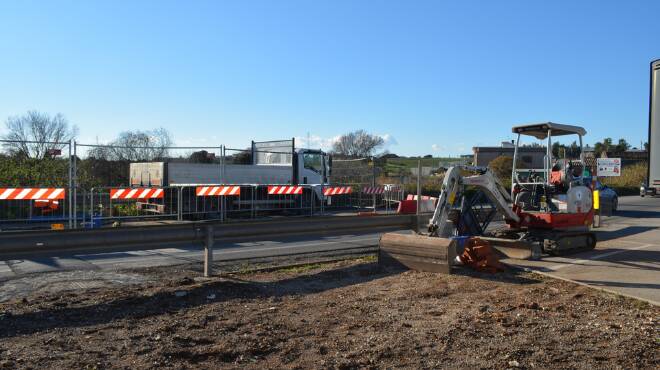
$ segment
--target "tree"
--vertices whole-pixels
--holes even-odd
[[[194,163],[213,163],[215,158],[215,154],[213,153],[209,153],[209,152],[205,150],[201,150],[201,151],[194,152],[189,156],[189,160]]]
[[[569,146],[555,142],[553,143],[552,148],[553,158],[561,158],[576,159],[580,157],[581,151],[579,146],[575,140]]]
[[[334,142],[332,151],[337,154],[349,157],[368,157],[373,155],[377,149],[384,145],[384,139],[376,135],[370,134],[363,130],[358,130],[353,132],[343,135],[336,141]]]
[[[6,122],[6,126],[8,133],[2,136],[3,140],[12,141],[2,143],[6,150],[13,156],[19,156],[27,158],[40,159],[52,156],[52,150],[62,150],[71,139],[75,138],[77,131],[76,126],[71,126],[65,117],[59,113],[54,116],[36,111],[28,111],[26,115],[20,116],[9,117]]]
[[[163,128],[147,131],[127,131],[123,132],[113,141],[110,144],[96,147],[90,151],[89,156],[94,158],[101,159],[123,161],[148,161],[166,158],[168,155],[168,147],[173,146],[173,141],[169,132]]]
[[[630,145],[625,139],[621,138],[618,142],[614,149],[616,153],[622,153],[630,149]]]
[[[610,138],[606,138],[602,141],[604,142],[599,142],[595,143],[594,148],[594,149],[596,156],[601,156],[599,155],[603,152],[609,152],[612,148],[613,144],[613,140]]]

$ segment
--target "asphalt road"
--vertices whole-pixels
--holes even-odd
[[[191,245],[180,248],[174,248],[126,252],[87,254],[71,254],[54,257],[0,261],[0,281],[35,273],[68,271],[75,270],[113,270],[172,265],[203,261],[202,248],[198,245]],[[374,250],[383,231],[379,230],[372,232],[353,232],[340,235],[327,235],[323,236],[313,235],[283,237],[270,240],[257,240],[224,244],[216,243],[214,250],[214,261],[237,261],[258,258],[266,256],[271,257],[307,254],[319,254],[331,252],[337,254],[359,252]]]
[[[642,299],[660,306],[660,198],[628,196],[619,198],[619,210],[612,217],[602,217],[602,227],[597,230],[598,243],[595,250],[564,257],[546,257],[539,261],[517,261],[511,260],[506,262],[519,266],[525,267],[557,277]]]

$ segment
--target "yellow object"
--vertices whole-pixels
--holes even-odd
[[[599,208],[599,192],[598,190],[594,190],[593,193],[593,208],[596,210],[600,209]]]
[[[453,205],[454,204],[455,196],[456,198],[456,194],[457,193],[453,192],[449,194],[448,200],[450,205]]]
[[[51,230],[64,230],[64,224],[60,223],[55,223],[57,224],[51,224]]]

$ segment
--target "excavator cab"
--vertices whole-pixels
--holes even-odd
[[[512,132],[518,134],[516,145],[514,150],[511,197],[513,201],[513,209],[524,221],[514,226],[529,226],[525,224],[533,223],[536,227],[551,228],[577,226],[582,227],[590,224],[593,217],[592,210],[592,194],[591,185],[586,174],[582,150],[582,137],[586,134],[586,130],[581,127],[548,122],[513,127]],[[546,154],[543,158],[543,168],[523,169],[519,168],[521,147],[520,142],[523,135],[531,136],[537,139],[545,141]],[[554,158],[552,149],[554,136],[576,135],[579,143],[579,154],[573,153],[573,158],[564,151],[563,158]],[[521,176],[521,173],[537,172],[540,176]],[[561,227],[554,221],[560,221]]]

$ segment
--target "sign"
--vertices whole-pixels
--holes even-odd
[[[621,158],[597,158],[597,176],[602,177],[621,176]]]

